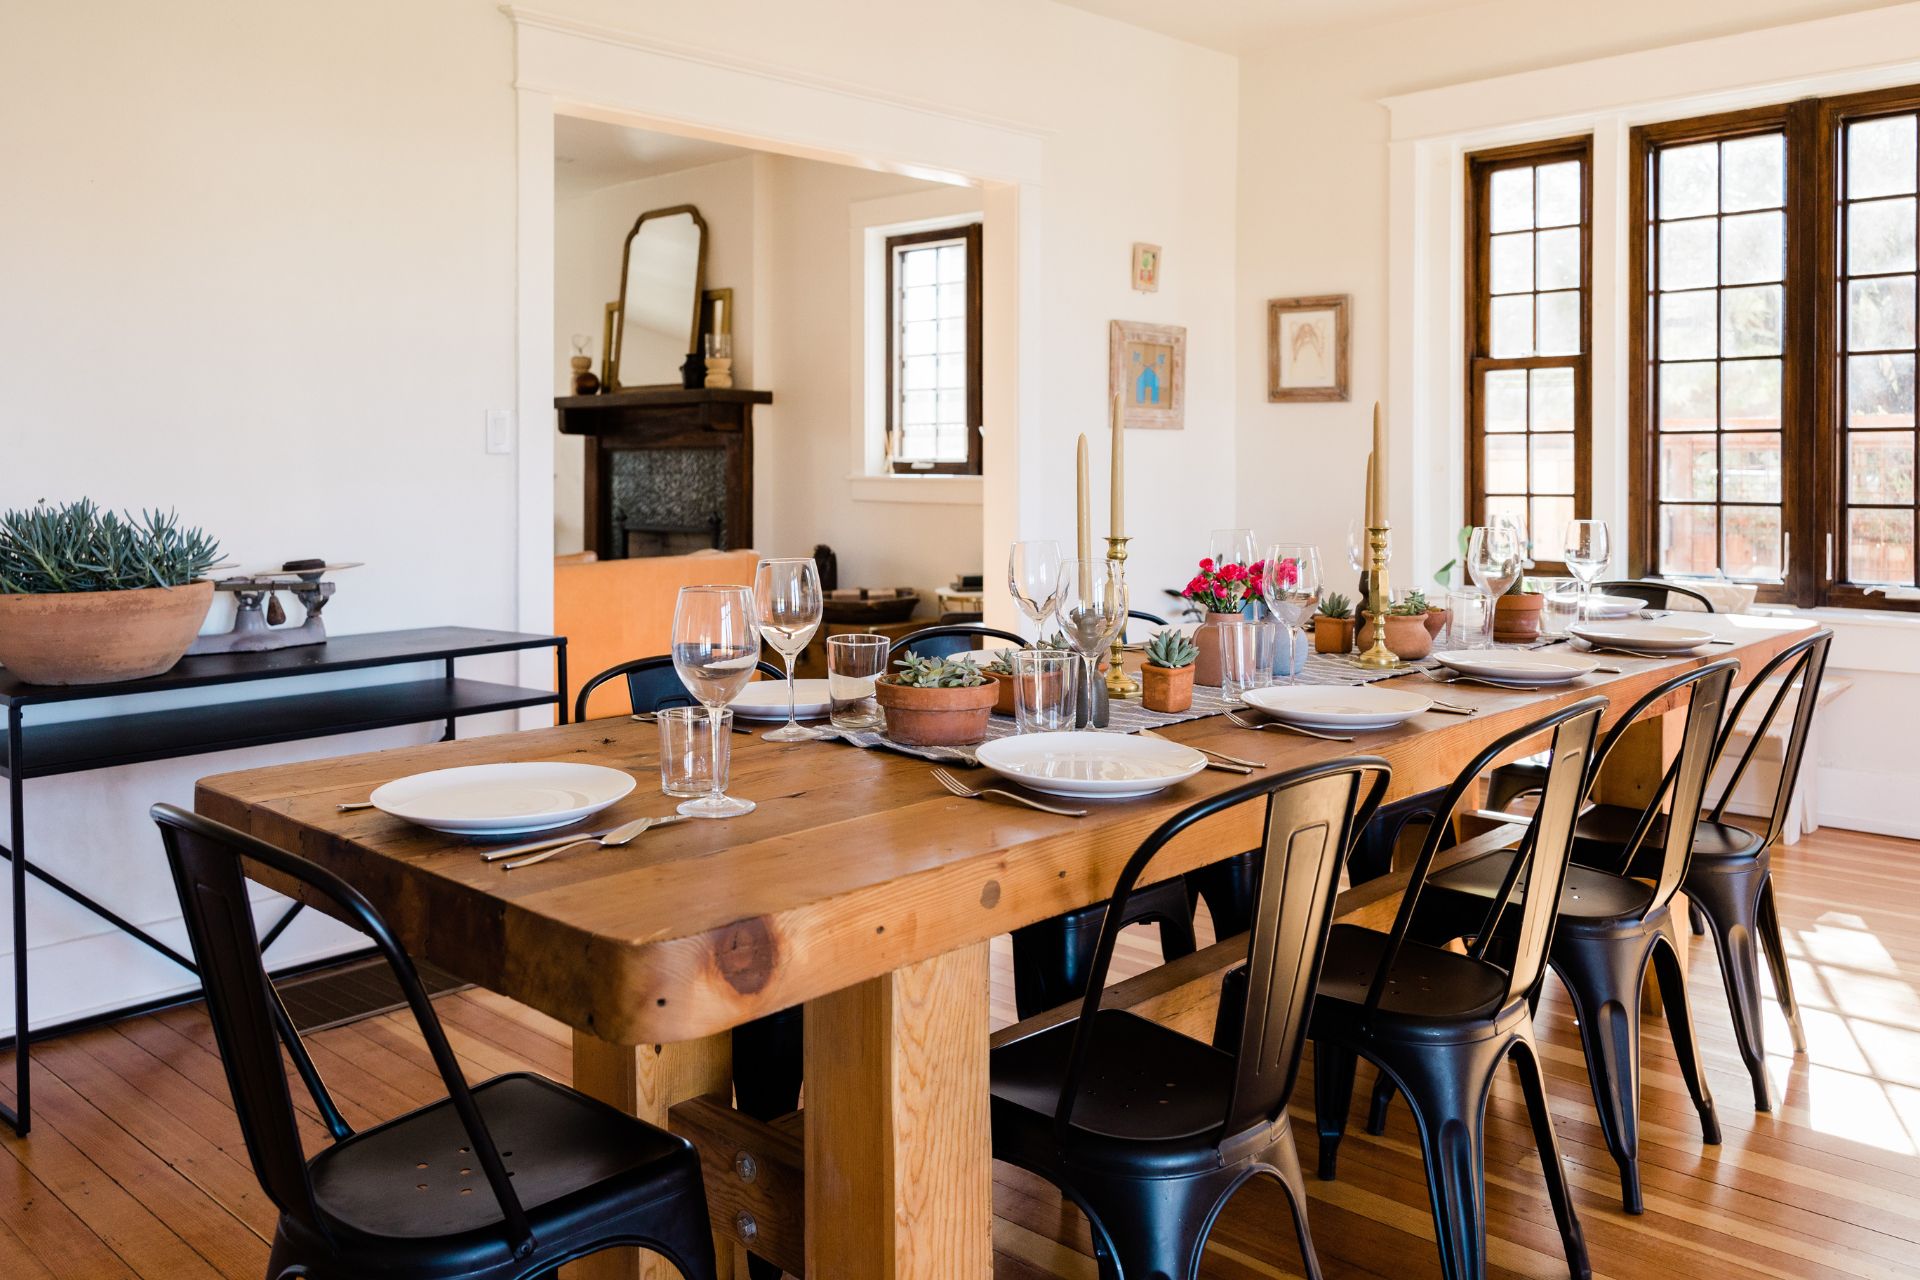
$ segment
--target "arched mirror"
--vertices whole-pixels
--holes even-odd
[[[646,212],[638,218],[625,243],[613,372],[614,390],[681,385],[680,370],[688,355],[697,350],[707,226],[694,205],[683,205]]]

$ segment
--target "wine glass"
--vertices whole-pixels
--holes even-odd
[[[1044,632],[1046,620],[1055,612],[1059,596],[1062,563],[1059,544],[1051,539],[1013,542],[1009,553],[1008,576],[1010,592],[1023,613]]]
[[[758,660],[760,637],[753,589],[730,584],[681,587],[676,604],[672,634],[672,655],[676,671],[695,700],[708,708],[714,762],[714,788],[707,796],[681,803],[679,812],[691,817],[724,818],[752,812],[754,802],[724,795],[718,782],[724,771],[718,765],[729,745],[719,714],[752,680]]]
[[[1577,519],[1566,525],[1564,559],[1569,570],[1580,582],[1580,600],[1576,616],[1583,621],[1588,617],[1593,584],[1605,571],[1610,559],[1611,550],[1609,528],[1603,520]]]
[[[1262,580],[1263,595],[1270,610],[1282,625],[1282,642],[1285,646],[1289,685],[1297,684],[1300,664],[1295,661],[1297,651],[1294,639],[1295,628],[1303,629],[1319,599],[1322,586],[1322,570],[1316,546],[1302,543],[1275,543],[1267,548],[1265,573]]]
[[[1084,697],[1091,712],[1094,681],[1098,679],[1097,663],[1126,624],[1129,604],[1123,563],[1102,559],[1074,560],[1062,564],[1056,612],[1057,620],[1070,645],[1081,657],[1086,681]]]
[[[1474,527],[1470,538],[1467,555],[1467,568],[1476,585],[1483,591],[1488,601],[1487,619],[1481,647],[1491,647],[1497,602],[1521,575],[1523,554],[1520,536],[1512,523],[1498,522],[1491,525]]]
[[[764,740],[778,742],[808,741],[830,736],[814,728],[799,725],[795,716],[795,660],[816,632],[822,620],[823,598],[816,564],[812,558],[768,558],[757,562],[753,593],[761,635],[766,643],[784,656],[790,709],[786,724],[762,734]]]
[[[1213,559],[1216,569],[1230,563],[1250,568],[1257,556],[1254,533],[1249,527],[1211,530],[1209,555]]]

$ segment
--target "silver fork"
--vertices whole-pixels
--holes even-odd
[[[1086,816],[1087,811],[1051,806],[1012,791],[995,788],[970,788],[943,768],[935,767],[931,771],[934,778],[949,792],[959,797],[972,799],[1001,798],[1043,812],[1060,816],[1077,818]]]
[[[504,870],[510,871],[538,864],[567,850],[584,846],[611,848],[623,846],[647,831],[662,826],[687,820],[687,815],[674,814],[658,817],[642,817],[597,837],[590,836],[555,846],[502,864]],[[492,861],[499,857],[503,850],[481,855],[484,861]]]
[[[1329,734],[1277,721],[1256,722],[1247,719],[1230,709],[1226,715],[1230,722],[1243,729],[1280,731],[1333,742],[1354,742],[1354,737]]]
[[[1249,769],[1262,769],[1267,767],[1266,762],[1255,761],[1234,756],[1208,748],[1191,744],[1178,744],[1186,745],[1202,754],[1224,763]],[[1150,729],[1140,730],[1138,736],[1165,741],[1172,741],[1156,731]]]

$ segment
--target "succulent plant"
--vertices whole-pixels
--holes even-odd
[[[1428,611],[1428,604],[1422,592],[1410,590],[1398,599],[1390,604],[1387,611],[1390,616],[1424,616]]]
[[[1189,638],[1170,628],[1154,633],[1145,646],[1146,661],[1153,666],[1172,669],[1183,668],[1194,663],[1198,655],[1198,648]]]
[[[1330,592],[1321,601],[1318,609],[1319,615],[1338,620],[1350,619],[1353,615],[1353,603],[1343,594],[1336,592]]]
[[[892,679],[898,686],[918,688],[946,688],[975,687],[988,682],[972,658],[940,658],[908,653],[894,664],[901,669]]]
[[[42,502],[27,510],[10,510],[0,516],[0,594],[49,594],[127,590],[185,585],[204,575],[221,557],[217,542],[199,528],[182,529],[174,512],[143,511],[138,518],[101,509],[85,498],[58,507]]]
[[[1010,649],[999,651],[995,658],[983,669],[989,673],[1012,676],[1013,672],[1013,654],[1017,651]]]

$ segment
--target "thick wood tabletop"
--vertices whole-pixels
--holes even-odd
[[[657,788],[657,728],[622,718],[218,775],[201,780],[195,799],[200,812],[315,860],[363,890],[414,954],[616,1044],[691,1040],[1106,897],[1127,855],[1167,815],[1245,779],[1209,770],[1154,798],[1089,804],[1090,816],[1075,820],[947,794],[919,759],[831,742],[780,745],[735,735],[732,791],[759,804],[750,816],[683,823],[648,834],[623,850],[574,852],[511,874],[479,860],[477,845],[368,810],[343,814],[334,808],[394,778],[437,768],[505,761],[573,760],[631,771],[641,784],[594,827],[672,808]],[[1164,736],[1288,767],[1344,755],[1381,755],[1394,766],[1393,797],[1443,786],[1475,751],[1535,716],[1597,693],[1609,697],[1616,715],[1670,673],[1732,655],[1750,672],[1811,628],[1793,619],[1689,615],[1684,619],[1737,642],[1693,659],[1657,661],[1605,656],[1622,674],[1589,676],[1558,692],[1515,692],[1455,684],[1442,697],[1481,709],[1471,717],[1426,713],[1393,730],[1359,735],[1351,745],[1241,729],[1218,717],[1173,726]],[[1191,831],[1155,860],[1153,878],[1175,875],[1257,843],[1257,806],[1242,806]],[[292,891],[258,867],[263,883]],[[1424,676],[1396,682],[1420,689]]]

